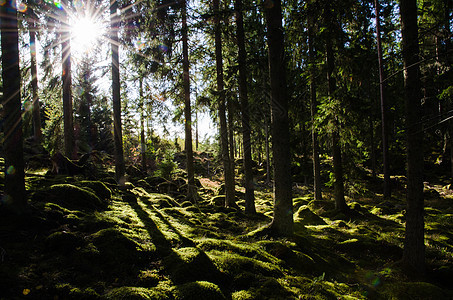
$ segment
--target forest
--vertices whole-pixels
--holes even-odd
[[[0,299],[18,299],[453,299],[453,1],[449,0],[211,0],[0,0],[0,97]]]

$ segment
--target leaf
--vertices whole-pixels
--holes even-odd
[[[30,289],[24,289],[22,293],[23,293],[24,296],[28,295],[31,291]]]

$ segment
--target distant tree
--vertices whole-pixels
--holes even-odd
[[[222,46],[221,28],[220,19],[219,0],[214,0],[213,5],[215,29],[215,48],[216,66],[217,82],[218,104],[218,110],[220,126],[221,159],[224,167],[225,189],[225,206],[229,207],[235,204],[235,191],[234,170],[232,170],[231,159],[229,151],[229,137],[227,125],[226,114],[225,93],[223,75]]]
[[[344,180],[343,175],[342,154],[340,141],[340,137],[338,116],[332,114],[332,120],[330,120],[332,124],[331,135],[331,144],[333,163],[334,185],[335,208],[340,211],[346,211],[348,208],[344,196]],[[326,61],[327,73],[328,95],[330,101],[332,102],[335,97],[336,81],[334,77],[335,59],[333,46],[335,21],[332,13],[333,9],[331,1],[326,4],[324,18],[327,25],[327,33],[325,38],[326,48]]]
[[[245,212],[252,214],[256,212],[254,198],[253,165],[251,150],[251,139],[250,112],[247,88],[247,68],[245,39],[242,9],[243,9],[242,0],[235,0],[234,5],[236,20],[236,34],[238,53],[238,63],[239,73],[238,78],[239,84],[239,98],[241,107],[242,127],[242,136],[243,148],[245,184]]]
[[[41,143],[42,139],[41,119],[40,110],[39,92],[38,85],[37,65],[36,52],[36,27],[35,23],[36,15],[34,14],[32,9],[29,9],[28,14],[29,30],[30,58],[31,83],[33,102],[33,125],[34,137],[36,142]]]
[[[5,158],[5,179],[4,202],[12,211],[20,214],[25,212],[27,207],[24,177],[25,177],[24,170],[23,143],[21,105],[20,80],[18,34],[18,26],[15,0],[12,1],[6,1],[0,8],[1,49],[2,57],[2,72],[3,94],[2,100],[3,110],[3,142]]]
[[[417,0],[400,0],[400,6],[402,37],[402,49],[404,68],[404,83],[406,114],[407,162],[407,194],[406,225],[403,257],[402,262],[408,269],[409,273],[423,274],[425,270],[424,218],[423,213],[424,209],[423,184],[423,139],[421,117],[421,101],[419,61],[419,44],[417,18]]]
[[[63,1],[64,8],[62,11],[63,19],[61,31],[62,59],[62,74],[63,96],[63,111],[64,127],[65,155],[70,158],[76,159],[77,151],[75,147],[74,138],[73,110],[72,89],[71,59],[70,37],[69,18],[67,12],[69,8],[68,1]]]
[[[384,77],[385,79],[383,60],[382,45],[381,40],[380,11],[380,7],[379,0],[375,0],[375,9],[376,31],[376,39],[379,69],[379,78],[381,113],[382,143],[383,163],[384,183],[383,190],[383,194],[385,198],[390,198],[391,194],[390,176],[389,163],[389,156],[388,133],[388,112],[386,95]]]
[[[122,124],[121,117],[120,81],[119,72],[119,42],[118,35],[119,25],[118,4],[117,0],[113,0],[110,5],[110,32],[112,56],[112,83],[113,115],[114,131],[115,153],[115,177],[118,183],[123,183],[125,172],[125,166],[123,150]]]
[[[289,147],[289,132],[288,109],[285,62],[284,39],[282,24],[282,15],[281,0],[267,1],[264,4],[264,9],[266,21],[269,57],[269,66],[271,90],[272,135],[272,142],[274,177],[274,213],[271,227],[277,234],[286,235],[293,235],[293,229],[292,183],[291,172],[291,159]]]
[[[188,191],[187,198],[195,202],[197,197],[194,174],[192,136],[192,131],[190,91],[190,84],[189,61],[188,38],[187,11],[187,0],[183,0],[181,4],[182,6],[182,31],[183,65],[183,78],[184,104],[185,128],[185,138],[186,164],[188,180]]]
[[[320,165],[319,146],[317,129],[315,125],[315,119],[317,112],[317,107],[318,103],[317,99],[316,82],[317,84],[316,75],[316,69],[315,65],[316,61],[314,47],[314,31],[315,27],[314,14],[314,7],[310,7],[311,9],[308,18],[308,45],[310,84],[310,106],[312,129],[312,157],[313,165],[314,187],[314,196],[315,200],[322,200],[321,168]]]

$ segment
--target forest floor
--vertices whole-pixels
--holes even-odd
[[[269,236],[265,228],[272,218],[272,190],[264,184],[257,186],[256,194],[257,215],[249,216],[243,213],[243,194],[237,186],[238,209],[221,207],[222,197],[218,196],[219,181],[214,178],[199,178],[200,200],[196,206],[182,197],[185,183],[181,180],[165,181],[159,177],[134,178],[121,189],[112,182],[111,173],[97,174],[98,180],[88,180],[83,176],[43,175],[45,171],[28,171],[26,181],[31,211],[27,219],[17,219],[3,212],[0,216],[0,299],[300,299],[453,299],[453,193],[448,186],[426,184],[426,253],[428,269],[425,278],[408,278],[400,269],[398,261],[401,257],[404,234],[404,183],[390,200],[383,200],[382,195],[377,194],[378,184],[370,184],[368,180],[357,182],[360,192],[350,194],[347,200],[352,212],[346,215],[336,213],[331,195],[326,190],[323,201],[314,201],[310,186],[294,186],[294,207],[295,233],[293,237],[281,238]],[[403,177],[394,179],[403,183]]]

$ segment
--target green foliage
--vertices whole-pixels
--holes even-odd
[[[166,179],[171,179],[173,174],[177,167],[177,165],[173,158],[174,156],[174,152],[170,150],[163,150],[162,157],[158,165],[158,168],[155,174]],[[160,152],[159,150],[158,153]]]

